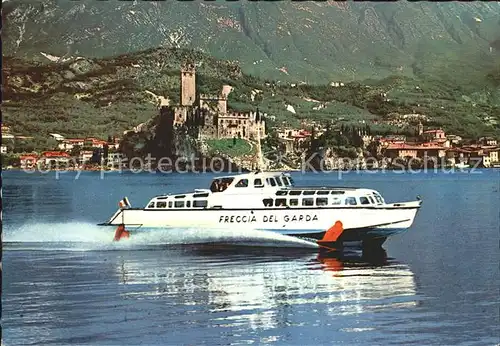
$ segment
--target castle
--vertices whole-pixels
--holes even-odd
[[[227,106],[227,102],[228,96],[231,90],[230,86],[224,85],[221,92],[217,95],[196,94],[196,75],[194,63],[186,63],[182,65],[180,73],[180,105],[160,105],[161,113],[171,118],[173,127],[196,125],[198,128],[198,138],[203,139],[242,138],[249,140],[256,140],[266,138],[265,127],[265,120],[266,114],[261,114],[258,110],[254,112],[238,112],[228,111]]]

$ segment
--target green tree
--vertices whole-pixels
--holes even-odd
[[[12,153],[8,153],[6,154],[1,154],[1,163],[2,167],[13,166],[17,166],[19,163],[19,156]]]
[[[80,154],[80,152],[82,149],[80,146],[76,145],[70,150],[70,155],[73,157],[78,157]]]

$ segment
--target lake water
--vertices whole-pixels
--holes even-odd
[[[474,173],[347,173],[339,180],[338,174],[293,174],[296,184],[365,186],[379,190],[387,201],[413,200],[419,194],[424,202],[411,230],[388,240],[384,245],[387,252],[367,257],[356,250],[325,256],[295,240],[259,232],[242,235],[237,229],[218,234],[198,229],[132,237],[128,242],[112,243],[113,229],[95,226],[115,212],[119,199],[128,196],[133,206],[144,205],[154,194],[183,191],[208,186],[213,175],[107,173],[102,180],[99,173],[87,172],[75,180],[75,173],[65,173],[57,180],[54,173],[43,175],[9,171],[3,173],[3,259],[2,330],[4,345],[61,345],[65,344],[118,345],[128,344],[195,345],[201,344],[354,345],[416,344],[421,345],[494,345],[500,343],[499,299],[499,221],[500,199],[498,170],[482,170]],[[266,247],[199,245],[193,243],[221,241],[237,242],[243,239]]]

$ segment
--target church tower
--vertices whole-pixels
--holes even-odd
[[[181,66],[181,85],[180,106],[191,106],[194,104],[196,97],[195,69],[194,63],[186,63]]]

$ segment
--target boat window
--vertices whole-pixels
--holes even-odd
[[[335,191],[331,191],[331,194],[336,195],[341,194],[345,194],[345,191],[333,190]]]
[[[264,185],[262,181],[262,179],[258,178],[260,179],[254,179],[254,187],[256,188],[260,188],[264,187]]]
[[[176,209],[177,208],[183,208],[184,206],[184,201],[175,201],[174,205]]]
[[[163,202],[163,201],[161,202],[156,202],[156,208],[166,208],[167,204],[167,202]]]
[[[150,203],[149,204],[147,207],[148,208],[154,208],[155,206],[155,202],[154,201]]]
[[[248,179],[242,179],[240,180],[239,180],[237,184],[236,183],[235,187],[248,187]]]
[[[269,198],[267,198],[263,200],[263,203],[265,207],[272,207],[273,205],[273,199]]]
[[[293,190],[289,192],[289,195],[295,195],[293,196],[298,195],[299,195],[303,192],[299,190]]]
[[[370,202],[367,197],[360,197],[360,203],[363,205],[370,204]]]
[[[170,201],[168,203],[168,208],[172,208],[173,203],[174,202]]]
[[[164,200],[169,198],[166,196],[164,197],[158,197],[155,199],[160,200]]]
[[[379,204],[383,204],[383,200],[382,199],[379,195],[375,194],[374,195],[375,198]]]
[[[208,197],[208,193],[203,193],[199,194],[194,194],[193,197],[196,198]]]
[[[332,205],[340,205],[342,203],[342,199],[339,197],[333,197],[332,200]]]
[[[317,191],[317,195],[327,195],[331,192],[327,190],[326,191],[324,190],[320,190],[322,191]]]
[[[354,197],[347,197],[345,201],[345,205],[357,205],[356,198]]]
[[[328,205],[328,198],[320,197],[322,198],[316,198],[316,205],[319,206],[324,206]]]
[[[292,206],[297,206],[299,205],[298,200],[299,199],[290,199],[289,201],[289,205]]]
[[[283,186],[281,179],[278,177],[276,177],[275,180],[278,186]]]
[[[281,177],[281,179],[283,183],[284,186],[288,186],[290,185],[288,179],[285,177]]]
[[[208,203],[207,205],[207,200],[197,200],[193,201],[193,207],[199,208],[198,207],[202,208],[203,207],[207,207]]]
[[[314,204],[314,199],[312,198],[303,198],[302,201],[302,205],[305,206],[313,206]]]
[[[314,195],[315,193],[315,191],[305,191],[304,190],[303,195]]]
[[[276,193],[276,195],[280,196],[287,195],[288,191],[284,190],[278,190]]]
[[[179,195],[174,197],[177,199],[180,199],[185,198],[185,195]]]
[[[275,200],[275,206],[280,207],[285,207],[287,206],[286,201],[287,200],[283,198],[279,198]]]
[[[224,178],[221,181],[220,185],[219,183],[219,192],[222,192],[226,190],[232,182],[235,179],[233,178]]]
[[[221,192],[225,191],[230,184],[231,184],[234,179],[235,178],[224,178],[220,179],[215,179],[212,183],[210,187],[210,190],[213,192]]]
[[[219,191],[220,181],[217,179],[215,179],[212,183],[210,187],[211,192],[217,192]]]
[[[189,208],[191,207],[191,202],[190,201],[186,201],[186,207]]]
[[[291,177],[287,177],[288,180],[290,185],[293,186],[295,185],[293,184],[295,184],[293,179]]]
[[[268,184],[274,187],[275,185],[276,187],[276,183],[274,179],[274,178],[267,178],[266,180]]]
[[[371,204],[376,204],[376,203],[372,196],[368,196],[369,200],[370,200]]]

